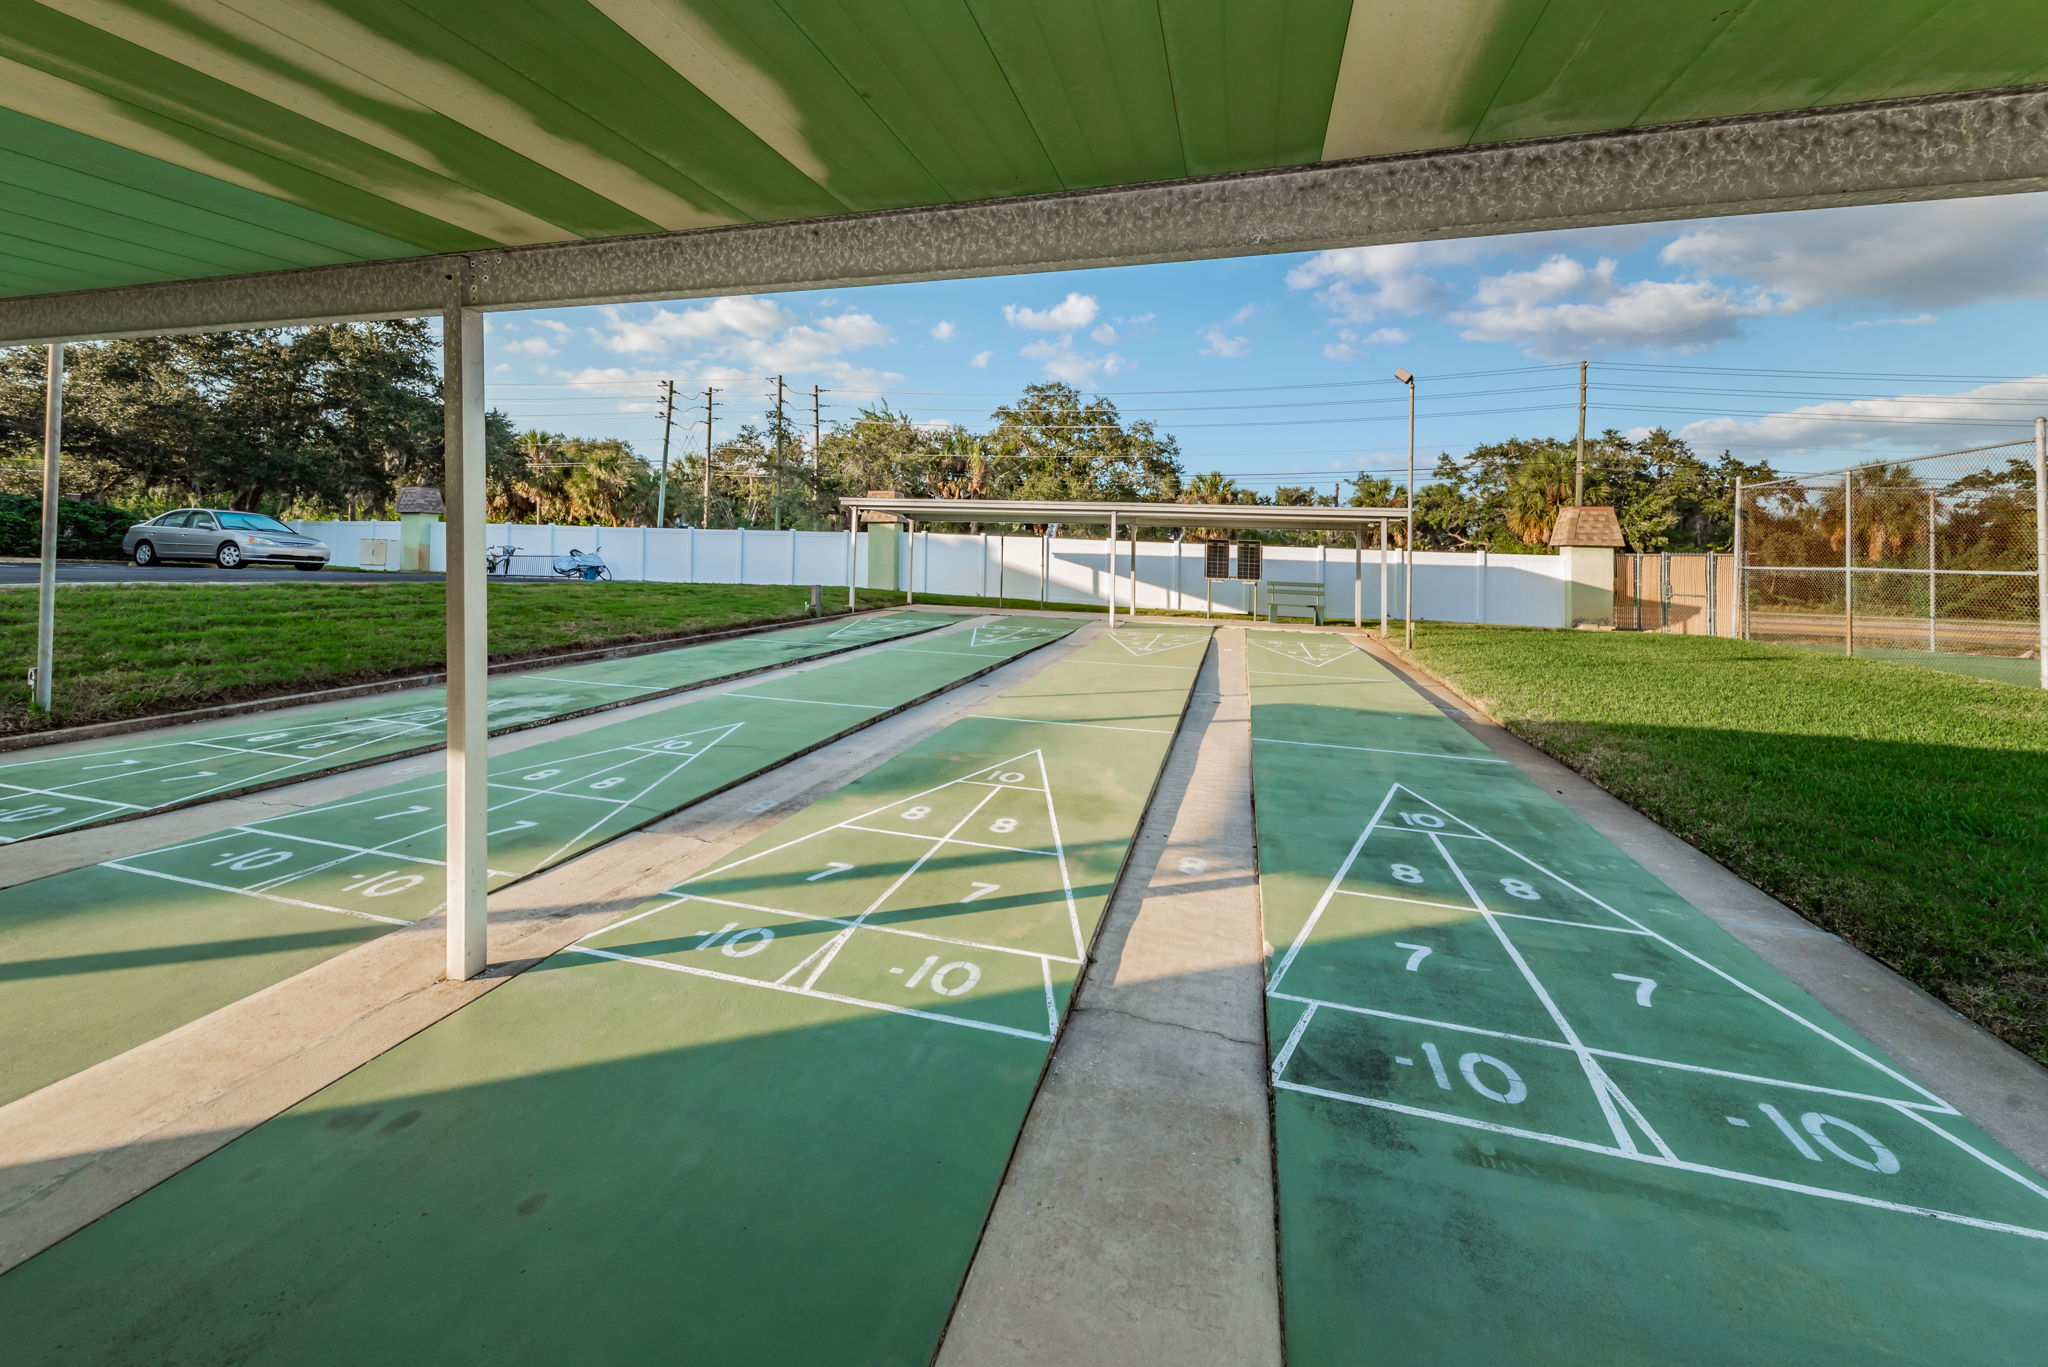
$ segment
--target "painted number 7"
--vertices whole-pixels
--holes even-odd
[[[958,901],[962,903],[971,902],[999,890],[1001,885],[994,883],[974,882],[970,885],[975,890]]]
[[[804,881],[817,881],[837,873],[852,870],[856,866],[851,863],[832,861],[822,871],[807,877]]]
[[[1407,971],[1418,971],[1420,963],[1433,952],[1433,947],[1401,942],[1395,942],[1395,947],[1412,951],[1405,965]]]
[[[1651,996],[1657,985],[1657,981],[1651,978],[1615,973],[1610,976],[1615,980],[1636,984],[1636,1005],[1647,1008],[1652,1005]]]

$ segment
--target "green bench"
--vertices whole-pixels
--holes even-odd
[[[1266,612],[1269,622],[1278,622],[1282,607],[1305,610],[1291,615],[1308,615],[1318,625],[1324,624],[1324,586],[1317,582],[1268,580],[1266,584]]]

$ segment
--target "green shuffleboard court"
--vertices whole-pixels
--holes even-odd
[[[443,902],[444,787],[438,774],[0,891],[0,1040],[0,1104],[127,1050],[386,931],[435,912]],[[1044,620],[996,618],[922,642],[899,644],[766,683],[749,685],[522,750],[491,765],[489,852],[493,889],[529,876],[1067,635],[1073,628]]]
[[[1300,1367],[1345,1363],[2012,1363],[2040,1361],[2048,1329],[2048,1188],[1945,1103],[1367,655],[1328,634],[1249,632],[1255,797],[1264,921],[1271,952],[1268,1001],[1288,1362]]]
[[[1209,637],[1207,630],[1123,630],[1089,644],[735,853],[0,1278],[0,1338],[21,1361],[362,1363],[371,1361],[634,1362],[911,1365],[929,1360],[944,1327],[1081,968],[1180,720]]]
[[[291,722],[239,720],[165,741],[121,741],[64,755],[0,763],[0,844],[131,817],[442,747],[446,728],[445,692],[437,689],[402,704],[373,697],[307,711]],[[958,615],[899,612],[767,632],[636,656],[585,662],[489,680],[487,709],[493,734],[606,709],[932,630],[964,619]]]

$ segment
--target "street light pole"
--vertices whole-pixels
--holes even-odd
[[[1416,395],[1414,375],[1404,369],[1396,369],[1395,378],[1406,386],[1408,393],[1408,445],[1406,493],[1407,521],[1404,545],[1404,647],[1412,650],[1414,641],[1413,580],[1415,489],[1415,431]]]

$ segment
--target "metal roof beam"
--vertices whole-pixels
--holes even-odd
[[[463,303],[486,310],[565,306],[1073,269],[1760,212],[2048,189],[2048,87],[2033,86],[1337,162],[1219,177],[770,224],[750,225],[0,300],[0,345],[430,314],[447,307],[449,286],[466,273]]]

